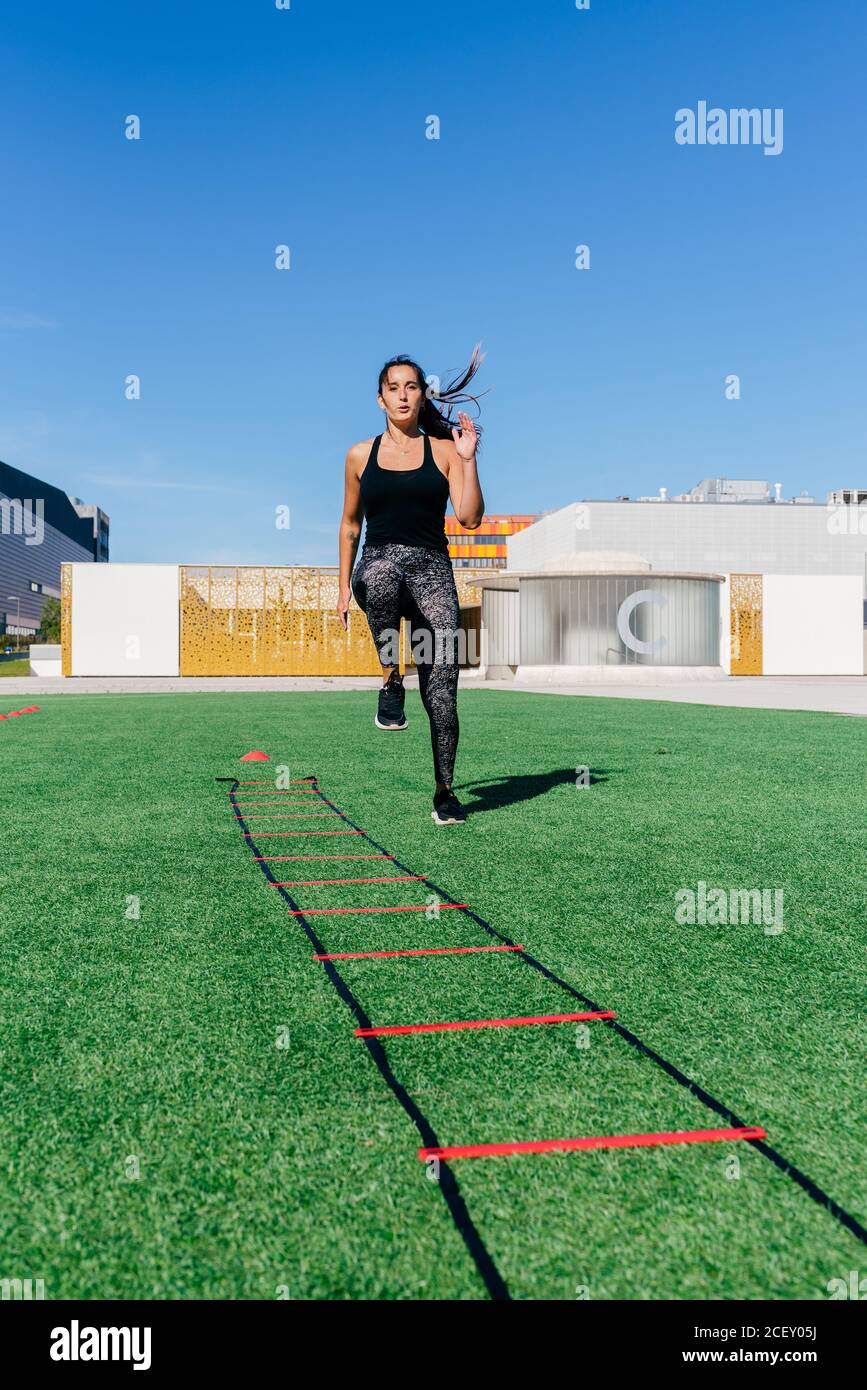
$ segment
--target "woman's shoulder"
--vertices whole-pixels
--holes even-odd
[[[366,457],[369,453],[375,441],[375,436],[370,438],[360,441],[351,445],[348,451],[349,455],[358,454],[362,454]]]
[[[457,457],[457,453],[454,441],[451,437],[447,439],[429,436],[434,459],[437,464],[447,471],[450,463]]]
[[[346,453],[346,465],[358,473],[364,469],[375,441],[375,436],[352,444]]]

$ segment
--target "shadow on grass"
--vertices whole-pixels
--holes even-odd
[[[455,784],[455,790],[473,794],[477,799],[466,804],[467,814],[473,814],[501,809],[507,806],[533,800],[560,786],[576,786],[576,769],[565,769],[536,774],[525,774],[518,776],[505,776],[481,780],[475,779]],[[621,769],[591,769],[589,787],[605,783],[611,775],[619,773]],[[583,791],[589,788],[579,787]]]

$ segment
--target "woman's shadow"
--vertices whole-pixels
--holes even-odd
[[[459,784],[460,792],[473,794],[476,799],[466,803],[467,814],[474,814],[501,809],[506,806],[532,800],[559,786],[571,785],[582,789],[605,783],[611,775],[622,769],[603,769],[579,768],[575,769],[553,770],[545,773],[504,776],[480,780],[471,780]]]

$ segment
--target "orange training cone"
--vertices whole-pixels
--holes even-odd
[[[261,751],[255,750],[243,755],[240,759],[240,761],[248,762],[259,761],[270,761],[269,756]]]

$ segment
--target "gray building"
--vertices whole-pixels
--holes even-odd
[[[663,488],[655,498],[583,501],[541,514],[536,522],[507,540],[509,570],[545,569],[555,558],[583,552],[596,555],[612,552],[627,553],[648,563],[656,571],[814,575],[860,574],[867,590],[867,505],[858,503],[867,490],[846,488],[830,494],[826,504],[804,497],[787,500],[781,497],[781,485],[751,480],[706,479],[690,492],[670,499]]]
[[[63,561],[86,562],[108,561],[109,556],[109,517],[97,507],[71,498],[60,489],[0,461],[0,632],[32,638],[39,627],[45,597],[60,597],[61,565]]]

